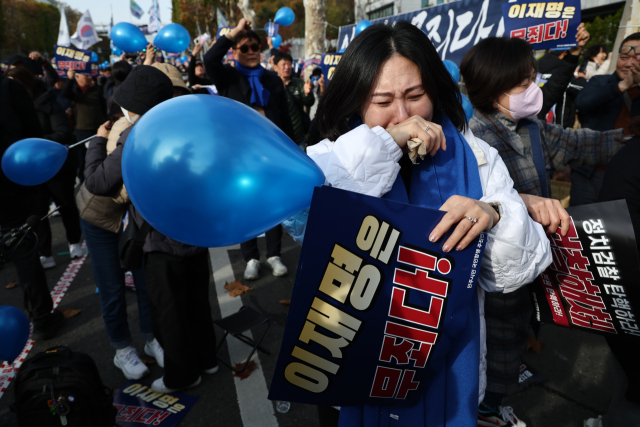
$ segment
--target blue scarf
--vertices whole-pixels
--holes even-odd
[[[412,407],[368,406],[341,407],[339,427],[361,427],[471,427],[477,424],[480,341],[480,328],[477,292],[473,292],[466,315],[459,313],[466,322],[458,334],[452,337],[452,342],[443,365],[423,390],[423,395],[418,404]],[[399,174],[392,188],[383,198],[437,210],[451,195],[460,195],[479,200],[483,195],[476,158],[471,148],[448,118],[444,116],[441,123],[447,144],[447,151],[439,150],[434,157],[428,156],[418,164],[412,166],[410,194],[407,194],[402,178]]]
[[[254,68],[249,68],[242,66],[236,59],[235,63],[235,67],[241,74],[247,78],[251,88],[251,104],[255,104],[263,107],[267,105],[269,99],[270,93],[267,89],[264,88],[260,80],[264,73],[265,69],[260,65]]]

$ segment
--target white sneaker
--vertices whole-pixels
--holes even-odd
[[[133,380],[137,380],[143,377],[149,373],[149,370],[146,366],[140,359],[135,348],[130,346],[123,349],[118,349],[114,358],[114,363],[116,367],[120,368],[127,379]]]
[[[273,275],[276,276],[283,276],[287,274],[288,270],[286,266],[282,263],[280,258],[279,256],[275,256],[267,259],[267,263],[273,271]]]
[[[77,258],[81,258],[84,254],[81,243],[77,243],[75,244],[69,244],[69,248],[70,254],[71,259]]]
[[[244,274],[244,279],[249,280],[255,280],[259,278],[260,261],[253,259],[246,263],[248,264],[247,265]]]
[[[56,263],[53,257],[53,256],[46,257],[44,256],[40,256],[40,261],[42,265],[43,268],[46,269],[52,268],[56,266]]]
[[[155,338],[151,341],[147,341],[144,348],[144,353],[150,356],[155,358],[158,365],[162,368],[164,368],[164,350]]]
[[[163,376],[153,382],[151,388],[154,392],[159,393],[167,394],[177,392],[177,391],[198,386],[201,382],[201,376],[193,383],[183,388],[177,389],[171,389],[165,386],[163,380]]]

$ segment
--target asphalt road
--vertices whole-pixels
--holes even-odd
[[[243,381],[233,377],[231,372],[222,365],[218,373],[204,378],[202,384],[185,392],[199,397],[198,401],[179,425],[187,427],[224,427],[319,426],[317,412],[314,406],[293,403],[287,414],[276,413],[274,403],[266,399],[267,388],[271,381],[287,316],[287,307],[279,302],[290,298],[301,248],[285,235],[283,242],[282,260],[290,271],[288,276],[276,278],[263,266],[260,280],[243,283],[252,289],[240,297],[232,298],[221,289],[224,283],[243,276],[244,264],[238,247],[211,250],[212,276],[210,295],[214,319],[234,311],[242,305],[250,306],[269,318],[271,326],[262,344],[271,353],[254,356],[259,368]],[[508,397],[504,404],[513,406],[515,413],[531,427],[582,426],[583,420],[605,413],[612,395],[612,358],[604,339],[596,335],[545,325],[539,337],[543,342],[541,354],[527,352],[524,362],[548,378],[538,385],[526,382],[522,390]],[[113,362],[114,350],[110,347],[104,327],[91,267],[91,260],[88,256],[60,304],[59,308],[80,309],[80,315],[69,319],[57,337],[48,341],[36,342],[30,356],[54,346],[65,345],[94,357],[104,383],[109,387],[117,388],[127,381]],[[68,252],[63,226],[59,216],[51,219],[53,238],[53,253],[58,265],[47,272],[50,289],[59,280],[70,261],[68,255],[59,253]],[[0,271],[0,305],[23,307],[21,288],[6,289],[5,286],[17,278],[13,265],[7,263]],[[11,385],[0,401],[0,427],[16,427],[18,422],[8,408],[14,399],[14,391]],[[135,345],[141,354],[144,344],[139,336],[135,293],[127,292],[129,322]],[[229,350],[237,363],[243,360],[236,356],[249,348],[237,341],[221,349],[221,354],[229,358]],[[150,382],[162,376],[162,369],[153,363],[146,381]],[[264,238],[259,238],[260,246],[264,261],[266,248]],[[222,334],[216,329],[218,341]]]

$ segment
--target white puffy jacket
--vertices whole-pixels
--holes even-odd
[[[463,136],[472,149],[478,162],[479,173],[484,196],[480,201],[500,203],[500,220],[489,233],[478,280],[478,296],[480,312],[481,338],[479,403],[483,401],[486,385],[486,328],[484,318],[484,292],[511,292],[533,281],[551,262],[550,244],[541,225],[532,221],[522,200],[513,188],[513,183],[506,167],[496,150],[483,141],[477,138],[467,129]],[[365,125],[361,125],[332,142],[326,139],[306,150],[308,154],[324,172],[327,182],[335,187],[379,198],[390,191],[400,170],[399,161],[403,153],[389,133],[379,126],[372,129]]]

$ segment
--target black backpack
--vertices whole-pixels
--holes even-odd
[[[15,402],[10,408],[17,415],[19,427],[49,427],[65,425],[69,427],[114,427],[117,411],[113,404],[113,397],[111,391],[103,385],[97,368],[92,358],[86,354],[73,352],[67,347],[59,346],[40,353],[25,361],[14,380]]]

